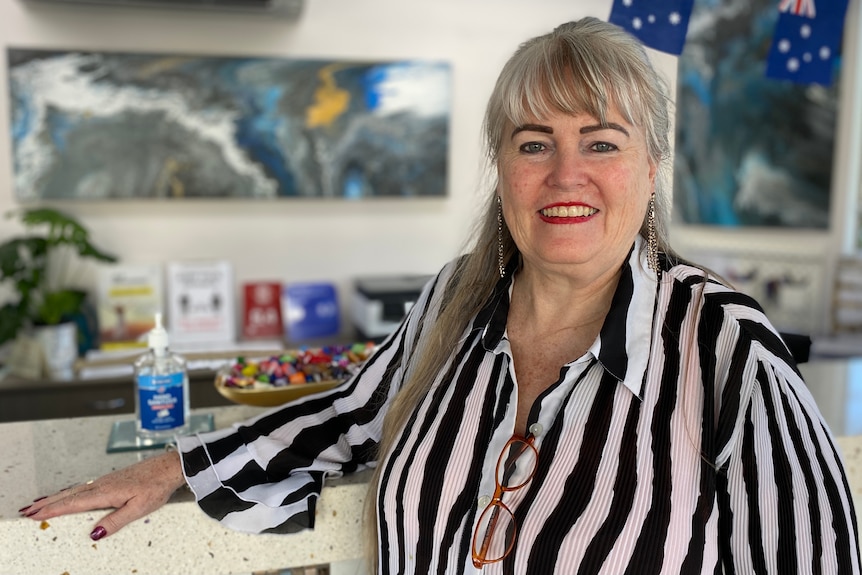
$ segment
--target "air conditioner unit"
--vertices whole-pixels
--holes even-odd
[[[39,5],[58,5],[73,6],[80,5],[120,7],[157,8],[188,10],[202,10],[239,13],[254,13],[294,19],[299,17],[304,6],[305,0],[21,0],[24,4]]]

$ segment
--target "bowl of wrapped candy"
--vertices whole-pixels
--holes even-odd
[[[333,388],[348,379],[357,372],[374,350],[374,344],[369,342],[291,350],[270,357],[251,359],[240,356],[217,372],[215,385],[220,394],[236,403],[264,407],[277,406],[304,396]]]

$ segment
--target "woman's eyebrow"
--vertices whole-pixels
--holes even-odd
[[[586,134],[607,129],[611,129],[619,131],[628,137],[631,134],[622,125],[613,122],[605,124],[598,124],[585,126],[580,128],[579,133]],[[517,134],[524,131],[533,131],[550,134],[554,133],[553,128],[545,125],[535,124],[526,124],[515,127],[510,137],[514,137]]]
[[[579,133],[584,134],[599,131],[607,129],[611,129],[619,131],[624,134],[628,137],[630,133],[621,125],[616,123],[610,122],[612,123],[602,124],[590,125],[580,128]]]
[[[523,131],[535,131],[544,133],[553,134],[553,129],[548,126],[536,124],[526,124],[519,126],[515,127],[510,137],[514,137],[515,135]]]

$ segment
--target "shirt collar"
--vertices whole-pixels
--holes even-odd
[[[504,276],[498,280],[488,301],[477,315],[472,328],[483,330],[482,339],[483,346],[486,351],[494,351],[502,339],[506,329],[512,281],[514,274],[518,267],[517,263],[518,257],[512,257],[506,267]]]
[[[638,235],[630,252],[622,267],[620,279],[612,300],[611,308],[604,322],[598,339],[590,349],[605,370],[623,384],[636,396],[641,397],[644,377],[649,360],[656,292],[658,284],[656,274],[648,268],[646,257],[642,253],[642,238]],[[482,330],[482,345],[488,351],[494,351],[498,346],[505,332],[509,306],[509,297],[513,276],[517,266],[511,261],[504,277],[498,281],[487,303],[477,315],[472,328]]]
[[[651,347],[653,322],[658,281],[655,272],[649,269],[646,256],[642,249],[642,237],[638,235],[629,256],[623,265],[619,282],[612,300],[611,307],[600,332],[597,357],[604,368],[637,396],[642,397],[644,375],[648,366]]]

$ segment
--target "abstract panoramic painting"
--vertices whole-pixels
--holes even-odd
[[[8,55],[12,144],[15,194],[19,200],[66,199],[227,198],[341,198],[442,196],[446,195],[451,72],[448,63],[419,61],[366,62],[36,50],[9,48]]]
[[[765,77],[767,59],[778,15],[777,3],[772,0],[695,0],[684,51],[680,57],[677,87],[674,175],[675,218],[682,223],[702,225],[826,229],[829,223],[830,193],[838,102],[838,65],[831,86],[801,85]]]

